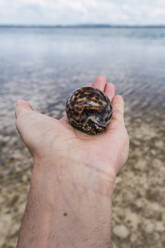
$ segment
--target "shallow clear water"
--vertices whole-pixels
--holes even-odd
[[[113,217],[114,225],[125,225],[133,233],[121,244],[129,247],[155,247],[155,243],[162,248],[165,244],[163,224],[165,202],[164,193],[165,185],[164,154],[165,132],[164,126],[165,122],[165,28],[64,28],[0,28],[0,193],[0,210],[2,218],[0,229],[3,247],[15,247],[18,234],[19,224],[22,217],[31,175],[32,161],[29,153],[16,132],[14,114],[16,101],[22,98],[29,101],[35,109],[54,117],[60,118],[64,114],[66,98],[72,90],[83,85],[87,82],[95,80],[96,76],[102,74],[106,76],[108,80],[115,83],[117,92],[123,95],[126,103],[126,109],[125,118],[130,138],[130,147],[129,158],[125,167],[118,176],[113,202]],[[116,247],[120,246],[122,241],[113,234],[112,239]],[[151,226],[158,229],[153,229],[151,236]],[[149,225],[149,232],[146,230]]]
[[[97,75],[104,74],[108,80],[112,81],[116,84],[117,92],[124,95],[125,99],[133,110],[142,110],[152,111],[152,108],[156,109],[163,110],[164,106],[165,78],[165,28],[0,28],[0,94],[7,94],[4,90],[5,84],[10,83],[10,93],[17,94],[19,98],[25,96],[21,91],[21,86],[25,91],[30,90],[34,80],[39,92],[41,84],[48,88],[50,81],[57,86],[65,85],[65,95],[68,91],[83,84],[87,81],[93,81]],[[19,81],[19,87],[15,86],[15,81]],[[50,91],[45,91],[45,95]],[[64,90],[62,88],[61,95]]]

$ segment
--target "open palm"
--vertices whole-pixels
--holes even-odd
[[[107,129],[104,133],[94,136],[89,135],[81,132],[72,127],[68,122],[66,116],[59,120],[55,119],[34,111],[30,105],[27,102],[23,101],[18,102],[16,108],[17,128],[23,140],[35,158],[45,158],[53,159],[60,161],[61,159],[66,160],[74,159],[76,161],[80,161],[87,164],[94,165],[96,170],[101,170],[107,173],[116,174],[126,161],[128,156],[129,142],[128,134],[127,133],[124,122],[124,103],[121,96],[115,96],[115,86],[111,83],[107,83],[105,77],[101,76],[96,79],[95,83],[88,83],[88,86],[93,86],[103,91],[111,100],[113,109],[112,119]]]

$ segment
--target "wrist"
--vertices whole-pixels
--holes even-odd
[[[103,163],[95,163],[94,165],[89,162],[81,162],[77,160],[71,159],[60,159],[59,160],[51,159],[47,160],[43,159],[34,159],[34,166],[32,179],[36,184],[37,180],[39,185],[40,183],[40,188],[46,188],[48,187],[53,189],[56,187],[61,187],[61,185],[73,188],[75,187],[80,192],[92,192],[97,195],[109,197],[111,198],[115,179],[115,174],[110,171],[108,164],[103,166]],[[50,194],[52,191],[50,189]]]

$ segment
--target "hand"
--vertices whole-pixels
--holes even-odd
[[[66,116],[59,120],[54,119],[33,110],[29,103],[22,101],[17,103],[16,110],[16,126],[24,142],[34,157],[34,166],[31,183],[31,189],[29,194],[28,201],[21,229],[20,236],[17,248],[24,247],[57,247],[62,248],[69,247],[96,247],[108,248],[110,243],[111,223],[111,198],[115,176],[119,170],[127,160],[129,145],[129,138],[124,123],[124,103],[121,96],[115,96],[115,86],[111,83],[106,83],[106,79],[102,76],[97,78],[95,83],[88,83],[88,86],[93,86],[100,89],[109,97],[112,102],[113,112],[111,121],[107,129],[103,134],[92,136],[81,132],[73,128],[68,122]]]
[[[68,122],[66,116],[59,120],[44,115],[33,110],[29,103],[23,101],[17,102],[16,113],[17,122],[16,120],[17,128],[23,140],[33,155],[35,159],[42,160],[40,159],[58,160],[62,159],[68,161],[68,159],[74,159],[86,164],[87,163],[94,166],[111,175],[114,177],[127,160],[129,147],[129,140],[126,128],[124,122],[124,103],[121,96],[115,96],[115,86],[111,83],[106,83],[106,77],[101,76],[96,79],[94,84],[88,82],[88,86],[93,86],[103,91],[111,100],[113,108],[113,113],[112,118],[107,130],[103,134],[92,136],[81,132],[73,128]]]

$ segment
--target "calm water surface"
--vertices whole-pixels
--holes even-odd
[[[121,243],[128,247],[164,247],[165,242],[163,228],[165,200],[164,195],[165,184],[164,155],[165,129],[165,116],[164,112],[165,104],[165,29],[160,28],[62,28],[0,28],[0,193],[0,214],[1,218],[0,227],[0,243],[7,248],[16,247],[19,225],[23,213],[30,182],[32,163],[31,156],[16,133],[14,112],[16,101],[22,98],[29,101],[35,109],[54,117],[60,118],[64,114],[66,97],[77,87],[83,86],[85,82],[94,81],[96,77],[101,74],[105,75],[109,81],[115,82],[117,93],[123,94],[126,104],[126,110],[125,117],[130,137],[130,151],[127,165],[118,178],[114,194],[113,203],[114,226],[125,226],[131,234],[124,240],[118,239],[113,233],[112,238],[115,243],[115,247],[120,247]]]
[[[122,93],[132,110],[132,114],[139,110],[147,113],[150,112],[163,111],[165,104],[164,98],[165,86],[165,28],[0,28],[0,93],[2,97],[7,94],[9,95],[7,106],[11,103],[10,99],[13,95],[30,100],[33,98],[34,94],[43,95],[50,98],[50,93],[49,86],[54,84],[54,91],[59,91],[59,97],[65,97],[71,90],[84,84],[84,82],[93,81],[97,75],[104,74],[109,81],[113,81],[116,85],[117,89],[117,93]],[[53,89],[51,86],[51,94]]]

